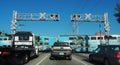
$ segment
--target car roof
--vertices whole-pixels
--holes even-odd
[[[31,32],[27,31],[19,31],[15,33],[15,36],[33,36],[33,34]]]

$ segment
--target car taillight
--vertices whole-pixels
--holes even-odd
[[[5,51],[1,53],[4,55],[8,55],[10,53],[6,51]]]
[[[116,53],[115,56],[115,58],[120,59],[120,53]]]

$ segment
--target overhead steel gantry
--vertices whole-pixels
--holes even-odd
[[[12,23],[11,27],[13,35],[16,31],[17,23],[19,21],[59,21],[59,17],[60,18],[58,14],[53,14],[39,13],[18,13],[17,11],[13,11],[13,16]]]
[[[75,23],[80,22],[99,22],[104,23],[104,28],[107,36],[109,34],[110,28],[108,21],[108,14],[106,13],[103,15],[99,15],[85,14],[75,14],[71,15],[71,21],[73,24],[73,34],[78,34],[78,28],[77,30],[78,26],[76,26],[77,24]],[[74,26],[74,24],[75,24],[75,25]]]
[[[71,15],[71,19],[72,25],[73,34],[76,35],[78,34],[78,24],[76,23],[81,22],[99,22],[104,23],[104,25],[105,35],[109,36],[110,26],[109,25],[108,18],[108,14],[106,13],[103,14],[105,15],[93,15],[90,13],[88,14],[75,14]]]

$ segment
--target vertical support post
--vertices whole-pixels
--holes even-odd
[[[72,30],[74,36],[75,33],[75,22],[72,22]]]
[[[73,35],[77,35],[78,33],[78,23],[76,22],[72,22],[72,27]]]
[[[99,24],[100,32],[100,45],[102,45],[102,41],[101,36],[102,36],[101,33],[102,35],[101,31],[102,33],[101,24]]]
[[[110,29],[108,21],[108,14],[106,12],[104,15],[104,21],[105,31],[105,35],[108,36],[108,40],[107,38],[106,42],[109,46],[109,34]]]
[[[13,15],[12,24],[12,29],[11,27],[12,31],[13,35],[16,31],[16,27],[17,19],[16,21],[17,15],[17,11],[13,11]]]

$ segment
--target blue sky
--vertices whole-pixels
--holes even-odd
[[[8,33],[11,33],[11,22],[12,20],[13,10],[15,10],[21,13],[36,13],[45,12],[49,14],[52,13],[56,13],[60,15],[60,21],[56,22],[52,21],[48,22],[49,21],[19,21],[16,25],[23,24],[26,26],[21,26],[20,29],[23,30],[31,31],[36,34],[39,35],[51,36],[55,36],[67,34],[72,34],[72,28],[70,19],[70,15],[73,14],[83,14],[88,13],[97,14],[101,14],[108,13],[108,20],[110,24],[110,34],[120,34],[120,24],[116,21],[116,17],[113,16],[116,11],[115,12],[115,7],[117,2],[120,3],[120,0],[0,0],[0,31],[4,31]],[[86,35],[87,34],[89,35],[93,35],[96,34],[94,33],[99,31],[99,23],[87,23],[89,22],[83,23],[79,22],[78,25],[78,34],[82,35]],[[102,30],[104,33],[104,26],[102,23]]]

